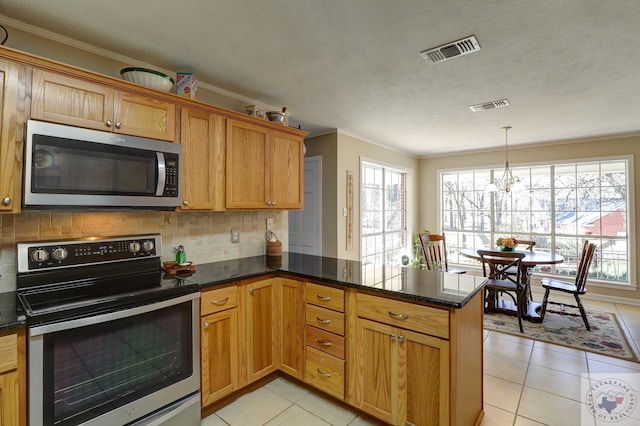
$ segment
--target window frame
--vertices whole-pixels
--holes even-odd
[[[359,161],[359,181],[358,185],[359,207],[359,254],[358,258],[364,265],[363,256],[363,240],[365,235],[363,232],[363,198],[362,194],[363,186],[363,167],[365,163],[387,170],[388,169],[400,173],[404,173],[404,188],[405,192],[404,197],[404,219],[405,223],[404,250],[403,254],[410,254],[412,249],[411,245],[412,237],[412,224],[413,220],[412,209],[412,193],[413,195],[412,186],[413,170],[409,168],[371,158],[360,156]],[[393,265],[401,265],[401,259],[398,259]]]
[[[627,193],[627,222],[628,226],[627,233],[627,256],[628,264],[627,281],[615,281],[589,277],[589,283],[595,286],[620,290],[636,291],[638,287],[636,282],[637,270],[637,257],[634,253],[636,245],[636,226],[635,219],[636,215],[635,198],[635,168],[633,155],[615,155],[606,157],[586,158],[571,158],[540,162],[511,164],[511,169],[532,168],[543,166],[576,165],[599,162],[620,161],[627,161],[627,173],[626,177]],[[437,198],[436,202],[437,208],[437,228],[443,230],[443,203],[444,199],[443,186],[443,177],[444,173],[485,172],[496,174],[505,165],[488,165],[480,167],[468,167],[437,169]],[[536,275],[567,279],[567,275],[546,273],[541,271],[536,271]],[[495,226],[493,223],[489,234],[501,233],[495,230]],[[490,205],[493,218],[495,205],[492,201]],[[550,235],[556,235],[557,230],[553,229]],[[456,264],[450,260],[449,264]],[[464,264],[464,266],[475,266]],[[600,235],[595,236],[600,239]]]

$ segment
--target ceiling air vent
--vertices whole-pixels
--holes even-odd
[[[427,62],[433,63],[437,63],[457,57],[478,51],[481,49],[479,44],[474,36],[469,36],[469,37],[450,43],[431,49],[420,52],[420,53]]]
[[[474,112],[478,112],[498,108],[505,107],[510,105],[509,101],[506,99],[499,100],[490,102],[479,104],[469,106],[469,109]]]

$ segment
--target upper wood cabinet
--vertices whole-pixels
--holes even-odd
[[[301,209],[303,205],[303,137],[244,122],[230,119],[227,121],[226,156],[226,207],[230,209]]]
[[[18,131],[18,109],[19,75],[21,70],[24,74],[25,67],[21,67],[14,63],[0,60],[0,212],[19,212],[21,203],[22,150],[22,144],[23,132]]]
[[[175,104],[139,95],[121,90],[117,90],[99,82],[94,82],[38,69],[33,70],[33,96],[31,108],[31,117],[35,119],[107,131],[174,142],[176,137],[175,124]]]
[[[180,143],[182,147],[182,203],[181,210],[225,210],[225,155],[225,118],[207,111],[183,108],[181,112],[181,130]]]

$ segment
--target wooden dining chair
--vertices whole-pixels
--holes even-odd
[[[419,238],[425,263],[428,270],[440,270],[446,272],[462,274],[467,272],[466,270],[458,269],[448,269],[446,241],[445,234],[420,233]]]
[[[478,250],[477,252],[481,259],[483,270],[483,275],[488,278],[485,288],[485,300],[492,298],[496,298],[496,304],[499,304],[499,296],[504,295],[508,295],[513,301],[515,305],[520,331],[524,333],[522,322],[522,318],[525,304],[523,298],[526,297],[524,285],[521,276],[522,270],[521,263],[526,254],[519,252],[509,252],[485,250]],[[510,268],[516,271],[515,276],[507,272]]]
[[[531,240],[522,240],[518,239],[518,245],[519,247],[523,247],[524,250],[533,251],[534,247],[536,244],[536,242]],[[528,290],[528,296],[530,300],[534,300],[533,299],[531,291],[531,287],[529,285]],[[508,273],[511,275],[515,275],[516,273],[515,269],[513,268],[509,268]],[[529,277],[521,277],[524,279],[529,281]]]
[[[581,301],[580,296],[586,293],[586,285],[589,269],[593,259],[596,249],[596,245],[585,240],[583,244],[582,250],[578,265],[577,273],[573,282],[551,279],[542,279],[541,284],[545,291],[545,293],[540,313],[541,320],[543,320],[547,311],[547,306],[549,303],[562,306],[579,309],[580,315],[584,322],[586,329],[590,331],[590,326],[588,322],[585,310]],[[575,297],[576,305],[569,304],[558,302],[548,301],[551,290],[571,294]],[[548,311],[567,315],[578,316],[578,314],[563,311]]]

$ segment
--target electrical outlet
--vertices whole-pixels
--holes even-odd
[[[231,243],[239,243],[239,239],[240,235],[239,234],[239,230],[235,229],[232,229],[231,232]]]
[[[273,218],[267,218],[266,221],[266,230],[268,231],[272,231],[273,229]]]

